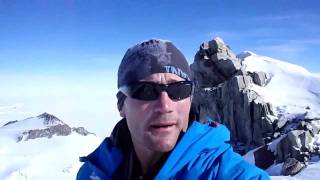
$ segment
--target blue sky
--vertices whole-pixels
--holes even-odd
[[[93,1],[59,0],[50,1],[46,0],[0,0],[0,33],[1,37],[0,46],[0,65],[1,71],[44,71],[77,71],[81,69],[89,69],[96,70],[106,65],[112,69],[116,68],[126,49],[137,42],[154,37],[171,40],[181,49],[191,64],[194,55],[201,43],[209,40],[216,36],[221,36],[231,47],[236,53],[246,50],[250,50],[260,54],[289,61],[303,66],[313,72],[320,72],[318,60],[318,50],[320,46],[320,2],[316,1],[288,0],[272,0],[268,1],[246,0],[231,1],[227,0],[186,0],[182,1],[158,0],[139,0],[115,1],[97,0]]]
[[[20,107],[25,107],[23,116],[34,114],[37,106],[38,111],[62,112],[58,99],[62,101],[71,96],[74,98],[68,101],[70,109],[73,107],[77,109],[68,113],[64,104],[64,112],[59,115],[84,121],[84,116],[80,113],[76,118],[72,113],[84,112],[85,106],[95,107],[103,112],[102,104],[91,105],[99,98],[113,96],[116,90],[116,78],[117,68],[127,48],[143,40],[151,38],[158,38],[171,40],[182,50],[189,62],[193,63],[193,57],[202,42],[211,40],[216,36],[222,37],[235,53],[247,50],[263,55],[283,60],[300,65],[312,72],[320,73],[320,64],[318,60],[320,45],[320,2],[315,0],[270,0],[266,1],[258,0],[185,0],[181,1],[163,0],[56,0],[0,0],[0,84],[0,94],[0,106],[7,106],[11,108],[11,104],[18,103]],[[49,106],[46,102],[54,97],[56,104]],[[0,120],[10,118],[10,116],[0,112]],[[112,109],[116,110],[115,102],[111,101]],[[91,112],[88,117],[93,115],[95,111],[86,109]],[[85,100],[78,102],[78,100],[86,96]],[[30,106],[35,107],[31,111]]]

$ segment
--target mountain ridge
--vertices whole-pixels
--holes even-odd
[[[81,156],[87,155],[91,152],[101,143],[101,139],[96,136],[92,133],[86,131],[84,127],[72,128],[70,127],[60,119],[49,113],[43,113],[37,116],[28,118],[18,121],[9,121],[6,126],[0,127],[0,161],[2,162],[0,165],[0,179],[62,179],[75,179],[77,172],[81,165],[81,162],[77,159]],[[28,127],[19,127],[24,124],[28,125]],[[64,135],[63,132],[69,132]]]
[[[31,117],[21,120],[10,121],[6,123],[0,128],[0,132],[2,130],[10,131],[11,135],[15,137],[17,143],[23,140],[27,141],[31,139],[41,138],[45,137],[50,138],[55,135],[58,136],[67,136],[74,132],[84,136],[91,134],[96,135],[93,133],[88,131],[83,127],[71,127],[55,116],[46,112],[45,112],[35,117]]]

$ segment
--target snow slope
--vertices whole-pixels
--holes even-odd
[[[239,57],[244,58],[243,62],[246,67],[246,71],[261,71],[266,72],[271,79],[269,83],[264,87],[254,85],[250,88],[255,91],[263,97],[265,101],[270,102],[275,107],[277,111],[284,111],[290,114],[295,114],[304,113],[306,108],[307,107],[311,108],[310,115],[313,117],[320,117],[320,75],[312,73],[308,71],[302,67],[282,61],[274,59],[264,56],[257,55],[251,52],[247,51],[240,54]]]
[[[67,136],[54,136],[51,138],[40,138],[17,142],[16,137],[20,135],[22,131],[47,128],[47,127],[64,122],[55,121],[51,124],[46,123],[43,118],[33,117],[10,124],[6,126],[0,127],[0,179],[9,180],[21,180],[30,179],[34,180],[67,179],[75,179],[77,172],[81,165],[78,157],[86,155],[94,150],[99,144],[102,141],[94,135],[91,134],[84,136],[74,132]]]
[[[244,51],[237,56],[244,61],[242,61],[245,66],[245,70],[250,72],[259,71],[265,72],[270,81],[267,85],[263,87],[256,85],[252,85],[250,88],[258,93],[267,102],[271,103],[277,116],[282,116],[287,119],[291,120],[307,113],[307,117],[311,118],[320,118],[320,75],[307,71],[305,68],[279,60],[268,57],[255,54],[249,51]],[[272,166],[266,170],[271,175],[271,179],[318,179],[320,176],[320,163],[319,159],[315,159],[311,162],[309,162],[307,167],[298,174],[292,177],[284,176],[280,175],[281,168],[283,163]],[[253,152],[256,150],[252,150],[243,157],[250,163],[254,163]],[[276,144],[285,136],[282,136],[272,142],[270,146],[271,150],[274,151]],[[320,146],[320,133],[314,137],[314,144]]]

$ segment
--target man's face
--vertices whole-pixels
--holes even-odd
[[[151,101],[145,101],[134,99],[128,96],[125,101],[121,113],[127,120],[128,127],[131,135],[132,140],[135,146],[140,146],[137,148],[146,148],[151,151],[162,152],[167,152],[173,149],[176,144],[179,135],[182,130],[185,131],[188,125],[188,120],[191,103],[191,98],[189,97],[178,101],[174,101],[170,99],[166,91],[162,91],[158,99]],[[160,84],[167,84],[185,80],[175,74],[167,73],[157,73],[151,75],[146,78],[141,80],[142,81],[154,82]]]

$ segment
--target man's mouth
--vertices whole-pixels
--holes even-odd
[[[153,124],[149,126],[153,129],[159,129],[160,130],[161,129],[166,130],[164,129],[168,129],[176,125],[176,123],[156,123],[158,124]]]

